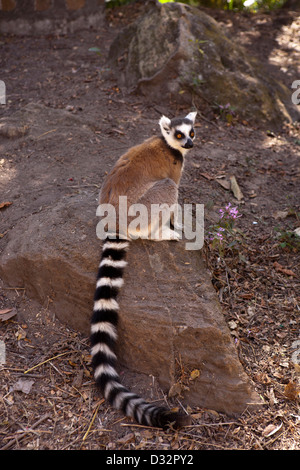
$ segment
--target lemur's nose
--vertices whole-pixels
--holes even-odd
[[[183,147],[187,149],[189,149],[193,147],[193,141],[189,138],[188,137],[187,141]]]

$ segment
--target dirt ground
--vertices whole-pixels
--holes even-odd
[[[186,163],[181,186],[181,201],[205,203],[207,228],[218,221],[218,211],[229,203],[238,207],[241,216],[236,222],[238,248],[226,246],[222,255],[208,243],[203,250],[241,361],[264,402],[260,411],[246,411],[239,417],[228,417],[211,409],[188,409],[194,421],[191,426],[174,433],[138,426],[109,407],[95,391],[90,371],[89,343],[87,338],[59,323],[51,313],[51,297],[45,305],[37,305],[20,285],[10,289],[2,283],[0,293],[0,338],[6,345],[8,361],[1,367],[0,448],[70,450],[80,449],[185,450],[269,449],[300,450],[299,376],[300,372],[299,289],[300,284],[299,239],[292,232],[300,226],[300,165],[299,161],[300,123],[286,124],[280,129],[262,129],[258,123],[241,122],[236,115],[229,124],[208,102],[199,113],[197,128],[197,143]],[[62,36],[32,37],[0,36],[0,78],[7,84],[8,102],[0,111],[7,118],[31,103],[68,111],[71,115],[88,123],[94,137],[86,141],[74,134],[48,149],[46,139],[25,140],[0,138],[1,179],[5,182],[5,197],[0,195],[0,203],[13,203],[0,209],[0,244],[5,247],[5,238],[22,213],[32,213],[60,196],[87,186],[96,195],[104,175],[101,164],[82,163],[87,154],[94,160],[104,154],[113,162],[126,149],[157,131],[157,122],[162,112],[174,116],[187,110],[177,109],[175,102],[169,109],[152,105],[142,96],[128,95],[117,87],[115,78],[106,68],[106,59],[110,44],[120,29],[138,15],[140,7],[129,6],[109,11],[103,28]],[[250,15],[210,11],[236,40],[267,64],[270,72],[290,86],[293,81],[300,78],[300,16],[296,13],[284,9],[270,14]],[[239,202],[226,185],[233,174],[244,196]],[[152,398],[168,400],[150,376],[148,380]],[[23,176],[24,187],[15,189],[13,182],[16,171]],[[48,179],[50,167],[55,169],[55,185],[50,186]],[[100,55],[90,51],[90,47],[99,47]]]

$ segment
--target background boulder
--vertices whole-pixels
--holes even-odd
[[[256,59],[252,57],[238,44],[224,33],[219,24],[211,17],[198,9],[182,4],[174,3],[160,4],[156,3],[138,20],[124,29],[118,36],[110,48],[110,62],[117,71],[120,86],[143,93],[156,103],[162,103],[172,100],[190,105],[195,104],[199,99],[221,110],[220,106],[229,105],[231,110],[247,120],[278,124],[298,114],[291,102],[291,93],[288,88],[271,77],[262,64]]]

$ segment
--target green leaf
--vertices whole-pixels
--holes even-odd
[[[101,52],[99,48],[97,47],[93,47],[89,48],[89,51],[94,52],[95,52],[99,55],[101,55]]]

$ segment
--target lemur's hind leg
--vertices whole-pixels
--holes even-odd
[[[173,180],[167,178],[157,182],[138,200],[138,204],[141,204],[148,215],[147,222],[138,230],[130,228],[130,225],[128,231],[130,236],[135,238],[137,237],[150,239],[155,241],[168,240],[179,240],[180,236],[176,231],[171,228],[172,224],[175,228],[174,220],[176,220],[177,214],[178,188],[176,184]]]

